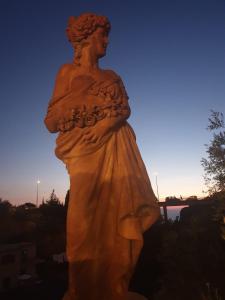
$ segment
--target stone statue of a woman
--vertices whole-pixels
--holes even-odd
[[[135,140],[135,135],[131,127],[127,122],[130,112],[127,95],[121,78],[114,71],[99,69],[98,60],[106,54],[110,24],[107,18],[90,13],[86,13],[78,17],[70,17],[67,29],[67,36],[75,51],[75,57],[73,63],[63,65],[58,73],[52,98],[49,105],[45,123],[51,133],[59,132],[56,142],[56,156],[65,163],[70,177],[70,195],[67,219],[67,254],[69,265],[69,286],[63,300],[128,300],[128,285],[143,244],[142,233],[156,221],[159,215],[159,209],[143,162]]]

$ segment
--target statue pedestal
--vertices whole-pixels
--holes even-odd
[[[147,298],[142,295],[139,294],[134,292],[129,292],[128,295],[128,300],[147,300]]]

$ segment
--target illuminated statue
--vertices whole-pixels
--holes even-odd
[[[142,233],[156,221],[159,215],[159,209],[143,162],[135,140],[135,135],[131,127],[127,122],[130,112],[127,95],[121,78],[113,71],[99,69],[98,60],[106,54],[110,24],[106,17],[89,13],[76,17],[70,17],[67,29],[67,36],[75,51],[75,57],[73,63],[63,65],[58,73],[52,98],[49,105],[45,123],[51,133],[59,132],[56,142],[56,156],[66,164],[70,178],[70,195],[67,219],[67,254],[69,265],[69,286],[63,300],[128,300],[128,285],[143,244]]]

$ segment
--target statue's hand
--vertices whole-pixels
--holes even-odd
[[[82,139],[82,142],[85,143],[89,144],[90,143],[96,143],[98,142],[109,132],[110,128],[109,124],[107,124],[107,120],[103,119],[105,120],[99,121],[101,122],[96,123],[96,125],[92,127],[85,128],[84,131]]]
[[[82,142],[85,143],[89,144],[90,143],[96,143],[100,141],[109,131],[116,131],[123,123],[126,119],[125,120],[124,116],[119,116],[121,117],[116,117],[106,118],[96,123],[95,126],[91,127],[85,128],[83,132]]]

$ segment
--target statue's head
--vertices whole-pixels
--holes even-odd
[[[75,63],[79,64],[79,60],[81,56],[82,49],[87,46],[91,47],[91,49],[96,55],[99,58],[104,56],[106,52],[106,48],[108,43],[108,36],[110,29],[110,23],[108,19],[104,16],[99,16],[95,14],[91,13],[86,13],[76,17],[70,17],[68,23],[66,31],[68,39],[71,43],[75,51]]]

